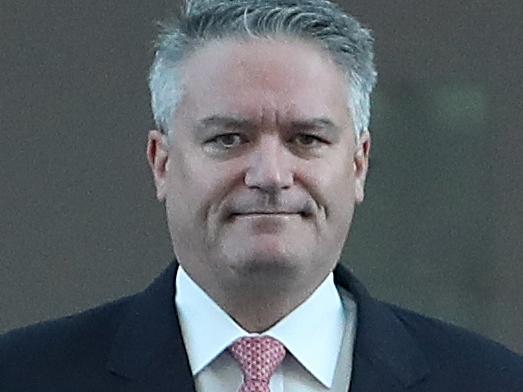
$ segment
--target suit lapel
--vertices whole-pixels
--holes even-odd
[[[426,360],[402,322],[392,311],[390,307],[372,298],[362,284],[343,266],[339,264],[335,270],[335,284],[346,288],[354,297],[358,307],[356,337],[355,341],[352,376],[350,392],[397,391],[403,391],[422,381],[427,376],[429,371]]]
[[[126,313],[115,337],[107,366],[110,371],[120,376],[124,381],[126,391],[166,391],[194,392],[194,384],[186,352],[184,346],[174,301],[174,278],[177,264],[173,263],[144,291],[136,296]]]

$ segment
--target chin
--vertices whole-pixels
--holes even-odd
[[[252,249],[238,249],[233,258],[229,258],[230,262],[228,263],[230,268],[235,271],[237,275],[244,277],[255,277],[270,276],[276,278],[288,276],[295,277],[303,266],[303,258],[295,254],[288,254],[288,252],[279,252],[272,249],[262,250],[258,249],[255,251]]]

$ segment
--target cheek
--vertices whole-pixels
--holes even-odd
[[[354,187],[354,177],[352,171],[347,169],[346,165],[336,164],[333,162],[326,162],[325,164],[317,166],[313,165],[306,165],[301,168],[300,173],[300,177],[307,188],[313,194],[312,196],[319,199],[318,202],[328,206],[332,204],[342,204],[348,200],[353,193]]]
[[[196,169],[182,152],[178,149],[174,154],[169,163],[169,178],[168,195],[167,199],[168,203],[168,207],[177,225],[185,225],[194,219],[195,212],[199,203],[198,195],[201,195],[201,187],[199,183],[200,175],[199,177]]]
[[[188,159],[185,157],[182,156],[173,163],[171,178],[171,203],[175,211],[180,215],[188,217],[194,221],[201,222],[216,210],[228,188],[228,179],[230,178],[231,168],[226,168],[219,164],[214,163],[210,164],[206,163],[200,156],[198,159]]]

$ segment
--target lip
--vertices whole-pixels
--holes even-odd
[[[288,227],[287,225],[293,225],[298,222],[301,222],[300,213],[247,213],[245,214],[236,214],[232,216],[230,221],[232,224],[239,225],[245,230],[250,233],[259,234],[268,234],[272,235],[280,233]]]
[[[250,217],[263,216],[267,217],[274,216],[284,216],[303,215],[300,213],[278,212],[277,213],[271,212],[253,212],[251,213],[237,213],[230,215],[234,218],[239,217]]]

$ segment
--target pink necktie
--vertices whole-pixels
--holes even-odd
[[[243,383],[238,392],[270,392],[269,383],[271,377],[284,358],[286,353],[285,347],[277,340],[267,336],[260,337],[248,337],[242,338],[235,342],[229,349],[233,357],[238,361],[241,366],[244,377]]]

